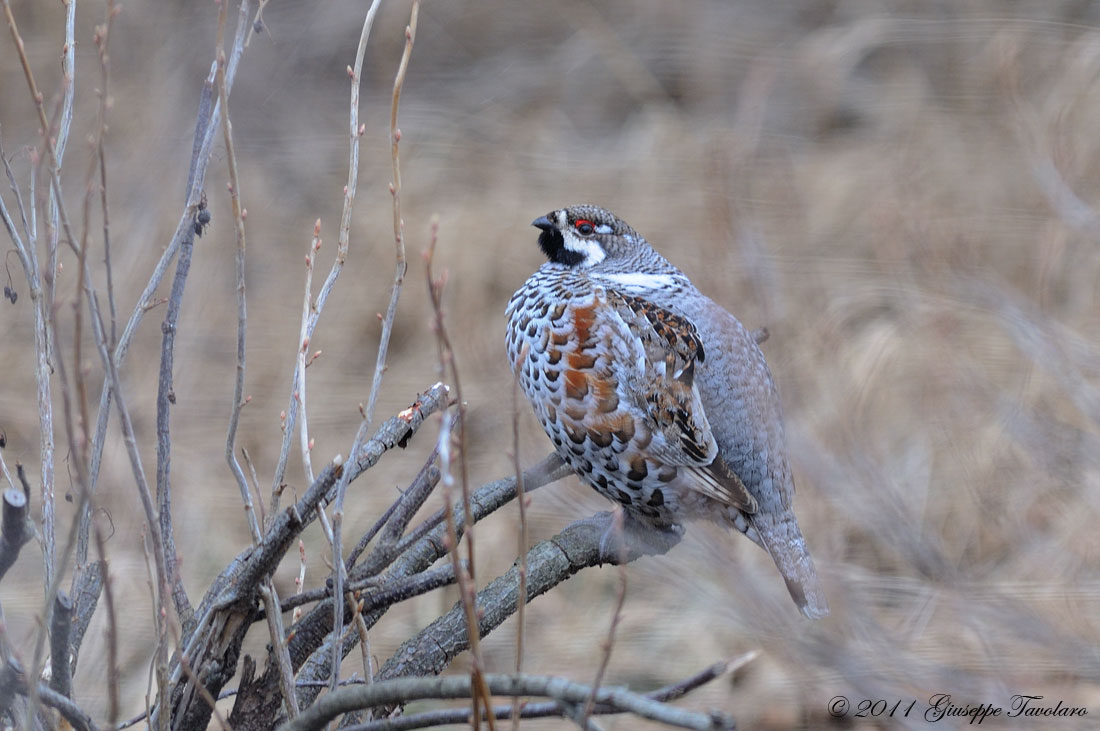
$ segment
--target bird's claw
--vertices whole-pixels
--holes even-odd
[[[667,552],[681,541],[685,529],[679,525],[672,525],[665,527],[657,527],[640,521],[625,513],[620,522],[614,513],[605,511],[594,515],[582,522],[598,527],[602,531],[599,543],[598,557],[601,564],[619,565],[644,555],[661,555]]]

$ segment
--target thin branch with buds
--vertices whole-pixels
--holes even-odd
[[[373,0],[364,19],[354,66],[347,69],[351,80],[349,123],[349,166],[335,260],[312,306],[308,322],[299,344],[311,339],[322,311],[348,256],[352,207],[355,200],[358,178],[359,143],[361,134],[359,120],[359,92],[362,66],[369,36],[380,1]],[[277,510],[289,454],[289,447],[299,410],[293,390],[286,413],[283,439],[272,485],[272,498],[271,511],[273,515]],[[296,363],[292,383],[296,386],[304,376],[304,363]]]
[[[350,454],[355,455],[359,446],[369,432],[385,366],[389,341],[406,267],[399,202],[400,184],[400,172],[398,154],[399,131],[396,127],[398,105],[405,74],[413,45],[420,0],[413,0],[409,24],[405,31],[406,43],[395,80],[391,109],[391,134],[394,181],[391,185],[394,209],[395,255],[396,259],[394,281],[381,335],[372,385],[365,413]],[[343,507],[348,481],[343,478],[338,485],[333,510],[333,571],[334,597],[342,596],[346,570],[342,558],[342,529]],[[334,690],[338,681],[342,643],[336,640],[332,645],[330,688]],[[342,600],[333,603],[333,638],[341,637],[344,611]],[[361,57],[357,55],[357,66],[354,72],[357,81],[360,72]],[[356,118],[352,116],[353,136],[359,133],[355,126]],[[368,672],[366,677],[371,678],[373,673]],[[361,631],[365,637],[365,628]]]

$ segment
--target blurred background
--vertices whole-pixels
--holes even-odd
[[[446,314],[470,411],[469,470],[475,485],[511,473],[513,401],[503,342],[505,301],[542,260],[530,220],[564,204],[590,201],[614,210],[746,325],[771,330],[764,348],[782,395],[798,494],[795,506],[827,588],[833,616],[816,623],[800,618],[769,558],[741,536],[698,524],[671,554],[630,565],[625,610],[605,682],[646,691],[752,649],[762,654],[744,669],[694,692],[682,705],[727,710],[746,728],[815,728],[828,721],[828,699],[906,701],[950,692],[954,702],[1009,707],[1013,693],[1100,711],[1100,530],[1100,50],[1100,6],[1071,0],[567,1],[533,3],[449,1],[424,3],[400,112],[404,220],[410,262],[376,418],[387,418],[439,378],[422,258],[433,213],[440,218],[436,270],[447,272]],[[230,103],[248,223],[248,395],[238,442],[250,451],[267,497],[287,406],[303,295],[304,260],[315,219],[323,221],[317,283],[333,261],[347,167],[348,78],[366,5],[360,2],[268,4],[264,31],[246,50]],[[108,169],[115,288],[121,314],[127,317],[180,217],[200,85],[213,60],[217,7],[211,2],[125,3],[112,31]],[[172,476],[176,539],[192,600],[250,539],[236,488],[222,456],[233,388],[235,349],[234,250],[224,150],[217,149],[206,181],[213,221],[197,244],[177,336]],[[348,452],[367,394],[393,269],[389,102],[411,4],[384,2],[373,29],[364,70],[360,180],[348,261],[310,347],[324,353],[307,371],[314,465]],[[142,710],[153,641],[141,513],[115,421],[98,489],[110,522],[109,557],[123,615],[124,712]],[[529,606],[526,669],[591,682],[616,599],[617,571],[586,571]],[[7,259],[19,303],[0,305],[0,424],[7,435],[6,459],[39,474],[30,301],[14,257]],[[100,2],[78,8],[76,117],[66,165],[70,210],[79,210],[100,81],[91,28],[104,18]],[[434,425],[351,486],[344,533],[357,537],[409,482],[434,442]],[[148,474],[155,464],[155,399],[163,307],[147,314],[122,373]],[[0,39],[0,123],[6,151],[24,186],[37,124],[10,36]],[[58,98],[63,12],[60,3],[16,2],[13,6],[49,110]],[[31,543],[0,588],[8,629],[26,655],[42,597],[41,558]],[[534,493],[529,514],[535,541],[607,505],[572,478]],[[372,651],[380,661],[458,598],[450,589],[399,606],[371,633]],[[511,566],[517,551],[517,508],[511,504],[478,527],[478,577],[482,585]],[[101,718],[104,638],[99,616],[82,649],[77,699]],[[509,621],[484,641],[490,670],[512,669],[516,626]],[[525,464],[544,457],[550,445],[522,402],[519,452]],[[58,534],[72,516],[64,439],[58,427]],[[328,574],[320,531],[306,533],[309,588]],[[66,251],[60,293],[71,302],[75,268]],[[281,594],[293,592],[294,555],[277,574]],[[287,472],[292,492],[307,484],[297,457]],[[71,337],[72,309],[61,306],[61,338]],[[267,633],[256,627],[249,649],[262,655]],[[86,349],[92,383],[102,378],[94,350]],[[623,719],[600,721],[606,729],[642,728]],[[848,718],[858,728],[901,723]],[[530,728],[567,728],[566,722],[543,720]]]

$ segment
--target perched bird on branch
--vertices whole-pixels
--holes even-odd
[[[829,614],[826,599],[793,511],[794,486],[787,458],[781,406],[771,374],[756,340],[735,317],[698,291],[685,275],[659,254],[632,228],[604,208],[582,204],[550,212],[532,222],[541,232],[537,242],[548,259],[513,296],[508,304],[507,348],[512,367],[541,424],[560,455],[588,485],[625,508],[625,537],[661,552],[680,540],[683,520],[708,519],[732,526],[769,552],[783,576],[791,596],[807,618],[820,618]],[[611,558],[616,537],[610,525],[600,548]]]

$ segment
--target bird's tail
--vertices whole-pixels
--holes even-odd
[[[804,616],[810,619],[819,619],[829,615],[829,610],[823,588],[806,545],[804,538],[792,513],[788,511],[778,514],[762,511],[750,516],[750,521],[760,540],[761,545],[768,551],[783,577],[790,594]]]

